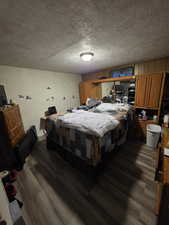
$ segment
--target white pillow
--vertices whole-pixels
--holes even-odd
[[[99,112],[117,112],[118,111],[118,107],[117,104],[107,103],[104,103],[100,104],[100,105],[96,107],[96,111]]]
[[[131,107],[127,104],[119,103],[113,103],[115,104],[111,103],[104,103],[100,104],[99,106],[97,106],[95,111],[98,112],[113,112],[126,111],[126,112],[130,110]]]

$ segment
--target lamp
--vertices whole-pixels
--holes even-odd
[[[86,53],[82,53],[81,52],[80,57],[82,60],[87,62],[91,61],[94,55],[94,53],[90,52],[84,52]]]

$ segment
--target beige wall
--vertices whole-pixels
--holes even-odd
[[[5,88],[8,99],[12,99],[15,103],[19,104],[24,124],[25,129],[27,129],[32,125],[36,125],[39,136],[43,133],[39,131],[39,124],[40,118],[50,105],[56,105],[57,110],[60,112],[65,112],[67,108],[79,106],[79,83],[81,80],[81,76],[74,74],[68,74],[48,71],[36,70],[21,68],[5,66],[0,66],[0,84],[6,85]],[[26,100],[26,96],[29,96],[33,99],[29,100]],[[24,97],[23,99],[18,97],[18,95],[23,95]],[[52,101],[52,95],[55,98]],[[64,96],[67,99],[63,100]],[[49,87],[52,89],[47,89]]]
[[[164,72],[169,71],[169,57],[166,57],[166,58],[151,60],[144,62],[140,62],[140,63],[124,65],[116,67],[109,68],[101,71],[99,71],[95,73],[88,74],[82,75],[82,80],[89,80],[98,79],[101,77],[109,77],[111,73],[111,71],[120,69],[132,66],[134,67],[135,75],[140,74],[155,72]]]

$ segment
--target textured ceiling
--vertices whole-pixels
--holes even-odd
[[[77,73],[86,73],[109,67],[151,59],[162,57],[169,56],[169,0],[71,0],[2,0],[0,3],[0,64],[5,65],[10,65],[57,71]],[[90,63],[81,61],[79,56],[81,52],[93,51],[95,55],[93,59]]]

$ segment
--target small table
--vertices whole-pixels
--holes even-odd
[[[61,113],[55,113],[57,114],[48,115],[50,116],[45,116],[40,118],[40,130],[42,130],[45,135],[46,133],[46,119],[51,118],[55,118],[56,120],[59,116],[63,116],[65,114]]]

